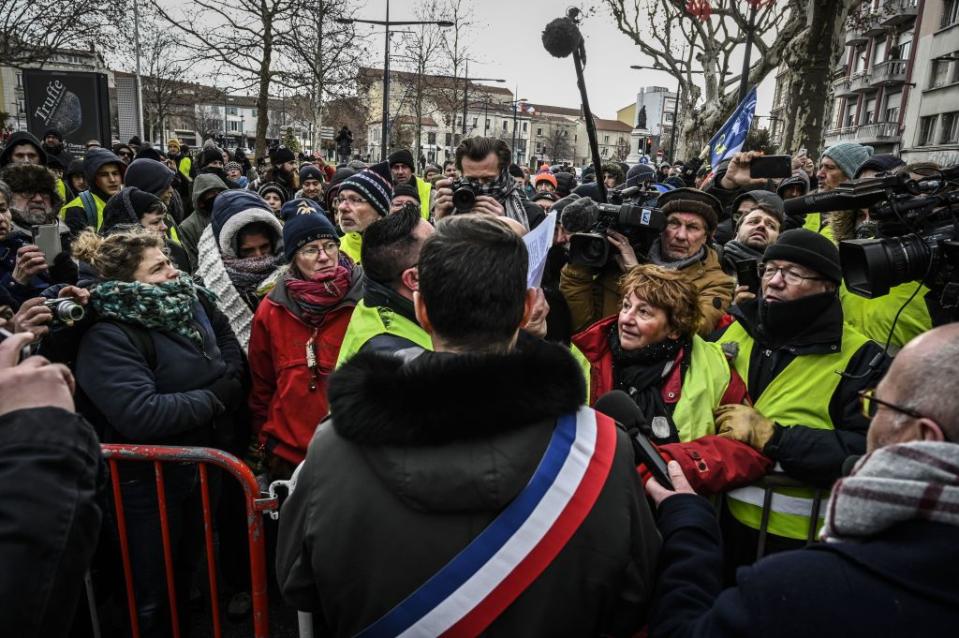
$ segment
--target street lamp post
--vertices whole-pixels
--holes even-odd
[[[525,97],[501,102],[504,105],[508,104],[512,106],[513,112],[512,135],[511,150],[515,163],[515,159],[517,155],[516,150],[516,136],[517,118],[518,104],[526,101]],[[518,86],[514,93],[518,93]]]
[[[444,28],[453,27],[453,23],[449,21],[391,21],[389,16],[391,3],[387,0],[386,5],[386,16],[384,21],[347,18],[340,18],[335,21],[341,24],[350,24],[359,23],[385,26],[384,63],[383,88],[381,133],[381,161],[386,161],[388,152],[389,122],[390,57],[390,27],[394,25],[436,25]]]

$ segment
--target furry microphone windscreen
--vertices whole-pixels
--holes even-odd
[[[542,34],[542,41],[545,48],[553,57],[562,58],[568,57],[582,43],[582,36],[576,24],[569,17],[562,17],[554,20],[547,24]]]

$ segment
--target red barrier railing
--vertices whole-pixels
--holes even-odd
[[[268,638],[268,624],[267,578],[263,521],[262,513],[275,511],[279,505],[276,497],[262,497],[256,479],[248,466],[231,454],[211,448],[105,444],[101,447],[110,469],[122,563],[132,635],[139,638],[140,634],[127,529],[117,465],[126,461],[152,463],[154,467],[168,597],[174,638],[180,637],[173,562],[163,470],[163,463],[194,463],[198,465],[213,628],[214,638],[222,638],[213,534],[214,527],[212,517],[207,466],[211,464],[231,474],[243,486],[249,544],[253,634],[254,638]]]

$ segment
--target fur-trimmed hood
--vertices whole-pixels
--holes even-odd
[[[517,348],[508,354],[461,354],[426,352],[409,362],[398,357],[376,353],[358,353],[331,377],[328,394],[335,427],[340,435],[359,444],[373,446],[410,445],[442,445],[457,441],[479,439],[572,412],[585,402],[585,385],[581,369],[566,348],[522,335]]]

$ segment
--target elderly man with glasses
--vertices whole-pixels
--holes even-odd
[[[775,461],[779,470],[806,484],[826,488],[839,477],[847,457],[865,452],[868,421],[858,408],[858,392],[876,386],[890,362],[880,347],[845,323],[837,291],[842,275],[837,248],[826,238],[805,228],[787,231],[765,251],[760,266],[760,298],[743,300],[729,310],[735,320],[719,338],[740,376],[746,381],[753,406],[723,406],[716,411],[716,431],[722,436],[745,442]],[[728,492],[724,514],[728,566],[752,562],[755,557],[764,501],[764,489],[749,486]],[[808,538],[814,501],[812,489],[797,488],[776,491],[769,504],[767,551],[777,551],[801,547]]]

